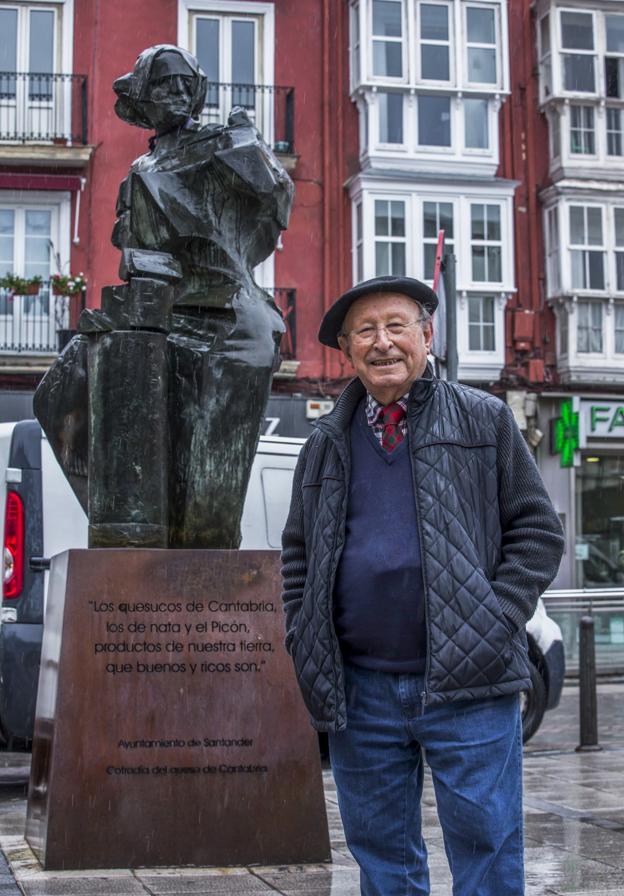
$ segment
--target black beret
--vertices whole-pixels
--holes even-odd
[[[434,313],[438,305],[438,298],[431,288],[424,283],[414,278],[389,276],[382,276],[359,283],[341,295],[328,310],[322,320],[318,336],[320,343],[333,348],[339,348],[337,337],[340,331],[345,317],[353,302],[362,297],[374,293],[396,293],[405,295],[415,300],[430,314]]]

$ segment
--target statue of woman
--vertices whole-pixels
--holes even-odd
[[[286,228],[293,197],[293,183],[242,109],[233,109],[227,125],[202,125],[197,121],[204,104],[207,82],[196,60],[186,50],[162,44],[142,52],[131,72],[114,82],[117,115],[132,125],[155,130],[147,153],[135,160],[120,188],[112,241],[123,253],[121,273],[129,286],[111,290],[103,297],[102,312],[86,311],[80,329],[87,333],[128,330],[129,309],[149,293],[168,297],[157,326],[166,331],[166,405],[159,410],[168,420],[168,547],[236,548],[240,542],[240,518],[284,325],[271,296],[255,284],[253,269],[274,251],[281,231]],[[83,467],[67,448],[68,435],[57,431],[67,417],[57,406],[52,421],[41,395],[36,411],[49,436],[58,458],[75,473]],[[51,370],[39,388],[49,395],[54,382],[68,373]],[[75,349],[66,353],[74,365],[85,352]],[[85,443],[72,432],[71,446]]]

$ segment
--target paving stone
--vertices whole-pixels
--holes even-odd
[[[133,877],[121,879],[114,878],[74,877],[51,877],[44,880],[39,880],[32,878],[19,881],[25,896],[146,896],[145,888]]]
[[[141,883],[155,896],[180,896],[206,894],[254,894],[271,892],[271,887],[257,877],[251,874],[239,875],[224,875],[184,876],[182,871],[179,875],[170,877],[160,876],[149,877],[141,876]]]

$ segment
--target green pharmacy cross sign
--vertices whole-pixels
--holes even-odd
[[[579,448],[579,412],[573,409],[573,399],[566,399],[561,404],[561,417],[554,419],[554,432],[553,447],[554,453],[560,454],[560,466],[564,468],[573,466],[575,453]]]

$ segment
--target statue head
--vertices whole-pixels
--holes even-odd
[[[158,45],[145,50],[139,55],[132,71],[114,81],[113,88],[118,97],[115,106],[115,112],[123,120],[134,125],[162,133],[184,124],[190,118],[197,117],[203,107],[207,88],[207,79],[194,56],[181,48],[171,45]]]

